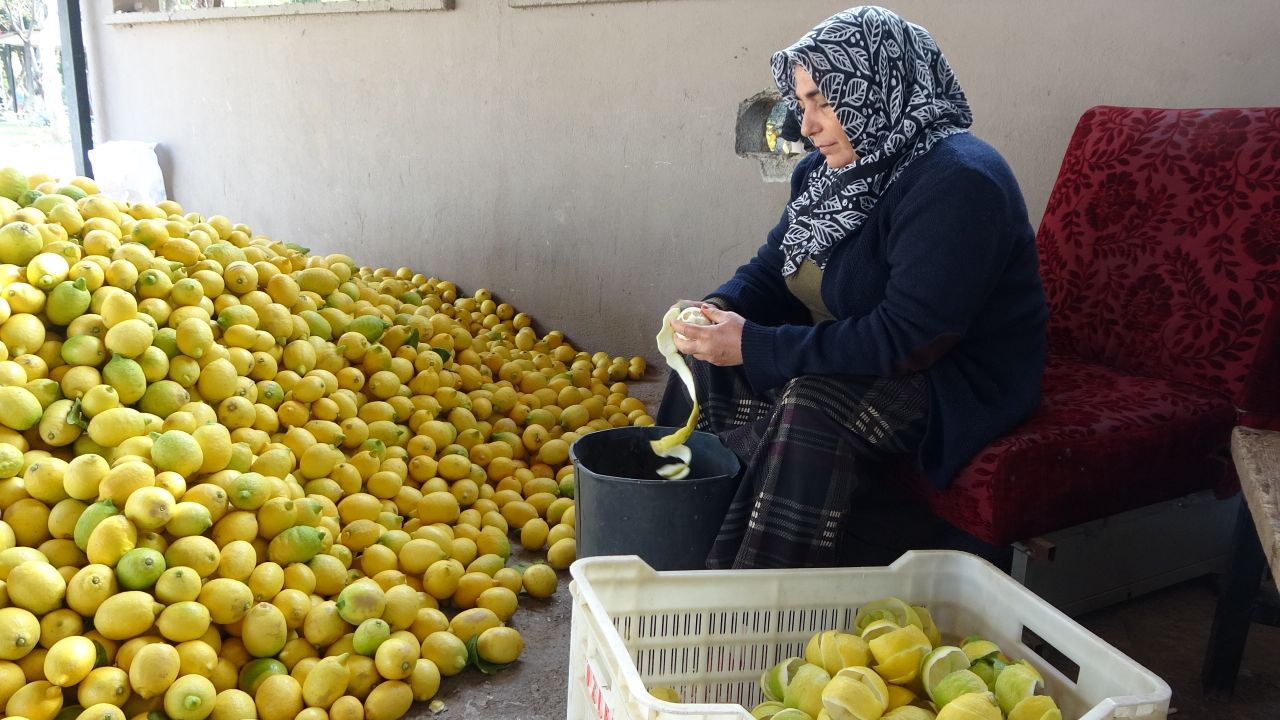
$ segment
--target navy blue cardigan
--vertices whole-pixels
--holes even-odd
[[[915,162],[889,187],[859,231],[836,246],[822,277],[822,299],[836,320],[813,325],[806,307],[788,291],[781,275],[780,240],[788,226],[785,213],[755,257],[709,297],[720,298],[747,319],[742,336],[743,367],[756,391],[776,388],[801,374],[895,376],[923,372],[930,380],[931,404],[928,426],[919,456],[922,471],[940,488],[984,446],[1028,417],[1038,405],[1046,344],[1047,307],[1039,274],[1037,253],[1022,194],[1009,167],[994,148],[968,133],[947,137]],[[802,160],[792,176],[792,199],[801,190],[808,174],[824,158],[816,151]]]

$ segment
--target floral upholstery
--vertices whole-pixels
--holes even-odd
[[[913,476],[908,485],[944,519],[989,543],[1002,544],[1207,488],[1228,488],[1234,481],[1227,450],[1231,427],[1238,423],[1280,427],[1280,149],[1280,108],[1192,110],[1104,107],[1089,109],[1077,124],[1037,237],[1042,274],[1050,307],[1048,361],[1041,408],[1033,418],[980,453],[946,490],[935,491]]]

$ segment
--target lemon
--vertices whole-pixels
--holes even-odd
[[[180,657],[177,650],[172,646],[162,642],[153,642],[142,647],[137,652],[129,666],[128,674],[131,687],[136,694],[144,699],[164,695],[177,679],[180,668]]]
[[[558,541],[547,550],[547,562],[554,569],[567,569],[573,562],[576,558],[576,540],[572,538],[565,538]]]
[[[213,720],[239,720],[254,719],[258,717],[255,703],[252,696],[245,691],[235,688],[228,688],[221,691],[216,695],[213,712],[209,717]]]
[[[113,354],[130,358],[136,358],[152,345],[154,338],[154,331],[152,326],[140,319],[129,319],[114,325],[108,330],[104,339],[104,344]]]
[[[207,507],[197,502],[191,501],[185,501],[174,504],[170,518],[165,528],[168,533],[176,538],[201,535],[213,525],[212,515]]]
[[[294,563],[306,563],[319,553],[323,545],[323,532],[315,528],[298,525],[284,530],[271,540],[268,549],[268,556],[270,560],[284,566]]]
[[[87,707],[103,703],[120,706],[128,699],[132,692],[128,682],[128,677],[125,671],[117,667],[108,666],[92,669],[77,688],[77,701],[83,706]]]
[[[41,632],[39,623],[35,615],[25,609],[14,607],[0,608],[0,660],[18,660],[24,657],[37,647]]]
[[[413,671],[415,662],[420,658],[420,644],[412,639],[398,636],[387,639],[378,645],[374,654],[375,664],[379,674],[382,678],[390,680],[403,680],[409,678]]]
[[[175,648],[179,653],[181,662],[180,667],[180,674],[197,674],[207,677],[211,677],[217,667],[219,659],[217,651],[209,643],[202,640],[181,641]],[[217,634],[216,628],[213,632]]]
[[[56,325],[66,326],[89,309],[91,298],[86,278],[82,278],[71,280],[65,280],[57,284],[49,293],[46,303],[45,312],[51,322]]]
[[[412,689],[407,683],[395,680],[380,683],[371,691],[365,701],[365,720],[394,720],[404,717],[408,712],[414,700]]]
[[[193,569],[186,567],[171,567],[164,571],[156,582],[154,590],[155,597],[161,602],[171,604],[186,601],[193,601],[198,598],[202,585],[200,576]]]
[[[188,536],[179,538],[173,542],[165,552],[165,559],[168,566],[185,566],[193,569],[202,577],[209,577],[215,572],[220,563],[221,557],[219,548],[212,539],[202,536]],[[227,582],[243,587],[243,583],[236,581]],[[220,582],[219,587],[224,587]]]
[[[24,459],[22,451],[17,447],[8,443],[0,443],[0,479],[5,479],[15,477],[21,472],[24,464]]]
[[[330,645],[352,629],[342,618],[337,610],[336,603],[332,601],[325,601],[313,607],[305,617],[302,628],[302,635],[310,642],[315,645]]]
[[[13,605],[28,610],[37,615],[43,615],[61,607],[66,595],[67,583],[61,574],[50,563],[33,560],[21,563],[13,568],[6,579],[10,600]]]
[[[164,700],[163,704],[165,712],[171,720],[202,720],[212,714],[215,706],[217,693],[213,684],[209,679],[196,674],[189,674],[178,678],[164,693]]]
[[[261,682],[255,694],[255,700],[260,718],[264,720],[294,720],[304,708],[301,686],[297,680],[288,675],[271,675]]]
[[[380,618],[385,608],[386,600],[384,591],[373,581],[366,579],[361,579],[349,585],[341,591],[336,602],[336,606],[342,619],[354,625],[358,625],[364,621],[373,618]]]
[[[9,223],[0,228],[0,263],[6,263],[20,266],[25,265],[40,252],[44,244],[42,237],[34,225],[26,222],[18,221]]]
[[[148,376],[146,367],[139,365],[147,377],[149,384],[137,404],[142,411],[165,418],[167,423],[169,418],[190,401],[190,393],[174,380],[163,379],[168,368],[165,360],[166,365],[157,372],[158,377]],[[145,358],[151,354],[149,349],[143,356]],[[165,430],[174,430],[166,426]],[[168,467],[161,469],[176,469]],[[182,473],[187,476],[192,473]]]
[[[110,361],[103,367],[102,372],[103,381],[114,389],[120,403],[127,405],[138,403],[145,395],[147,387],[147,380],[146,375],[140,364],[136,361],[123,355],[114,355]]]
[[[53,644],[44,660],[44,673],[47,680],[60,687],[71,687],[85,679],[94,668],[97,657],[97,651],[92,640],[82,636],[70,636],[62,639]]]
[[[125,553],[114,568],[119,585],[127,590],[144,590],[152,588],[161,575],[165,572],[166,566],[163,555],[154,549],[138,547]]]
[[[101,520],[90,533],[85,548],[86,555],[91,563],[107,565],[114,568],[124,554],[136,547],[138,537],[136,529],[123,515],[112,515]]]
[[[81,400],[81,410],[86,417],[91,418],[106,410],[120,407],[120,402],[118,394],[114,388],[108,385],[95,385],[85,392]]]
[[[450,631],[461,639],[464,643],[479,635],[485,630],[501,626],[501,622],[494,612],[486,608],[472,608],[459,613],[450,621]]]
[[[15,430],[24,431],[38,424],[44,411],[35,395],[25,388],[13,386],[0,387],[0,424]]]
[[[104,637],[114,640],[123,640],[139,636],[151,628],[163,607],[154,601],[153,596],[141,591],[125,591],[109,597],[100,604],[94,615],[94,626]]]
[[[448,677],[458,674],[466,665],[468,661],[467,649],[463,641],[451,632],[443,631],[438,631],[427,636],[423,641],[421,647],[421,656],[426,659],[432,661],[437,667],[441,675]]]
[[[280,609],[268,602],[259,602],[248,610],[243,619],[243,633],[242,637],[246,650],[255,657],[272,657],[279,653],[287,641],[289,630],[284,616]]]
[[[523,638],[514,628],[506,627],[492,627],[480,633],[476,642],[477,655],[483,660],[490,663],[504,665],[515,661],[522,652],[524,644]]]
[[[116,593],[118,586],[115,574],[110,567],[100,564],[89,564],[77,571],[68,583],[66,603],[71,609],[85,617],[92,617],[102,602]]]
[[[199,594],[199,602],[209,609],[212,620],[216,623],[224,625],[237,622],[243,618],[253,604],[252,591],[242,582],[226,578],[216,578],[205,583]]]
[[[28,684],[14,693],[4,708],[10,718],[29,718],[33,720],[52,720],[63,707],[63,693],[61,688],[45,680],[40,680]]]
[[[179,430],[168,430],[155,438],[151,453],[152,459],[157,469],[173,471],[185,476],[191,476],[201,469],[204,461],[202,448],[193,436]]]
[[[130,438],[142,435],[145,431],[146,424],[143,415],[132,408],[122,407],[111,407],[93,415],[89,423],[88,434],[91,439],[100,446],[108,448],[116,447]]]
[[[548,565],[540,564],[534,564],[525,569],[522,578],[523,587],[526,593],[535,598],[550,598],[555,592],[558,579],[554,569]]]
[[[323,658],[311,669],[303,683],[302,691],[304,700],[309,707],[329,708],[345,693],[350,679],[350,672],[346,665],[349,654],[343,654]]]
[[[437,694],[440,684],[440,672],[434,662],[424,658],[418,658],[408,680],[415,701],[423,702],[432,699]]]

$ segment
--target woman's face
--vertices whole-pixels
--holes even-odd
[[[836,169],[844,167],[854,162],[858,157],[842,124],[837,118],[834,108],[820,92],[809,72],[797,64],[794,68],[794,82],[797,100],[804,114],[800,132],[808,138],[824,156],[829,168]]]

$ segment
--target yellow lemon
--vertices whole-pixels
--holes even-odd
[[[43,615],[52,611],[61,606],[66,595],[67,583],[58,570],[46,562],[36,561],[27,561],[18,565],[11,570],[7,579],[10,600],[15,606],[28,610],[37,615]]]
[[[25,609],[14,607],[0,608],[0,660],[18,660],[24,657],[37,647],[41,631],[39,622],[33,614]]]
[[[124,640],[141,635],[152,627],[156,618],[163,609],[150,594],[142,591],[126,591],[109,597],[100,604],[94,615],[94,626],[104,637],[114,640]]]
[[[144,699],[163,695],[177,681],[181,663],[179,653],[173,646],[162,642],[155,642],[142,647],[133,658],[128,671],[130,684],[137,695]]]
[[[202,720],[212,714],[216,701],[217,692],[212,682],[207,678],[194,674],[189,674],[178,678],[174,683],[165,690],[163,706],[166,714],[172,720]]]
[[[67,585],[67,606],[84,617],[92,617],[103,602],[117,592],[118,584],[115,574],[110,567],[102,564],[89,564],[77,571]]]
[[[44,673],[47,680],[60,687],[71,687],[85,679],[94,668],[97,657],[97,651],[91,639],[81,636],[70,636],[62,639],[53,644],[44,660]]]

